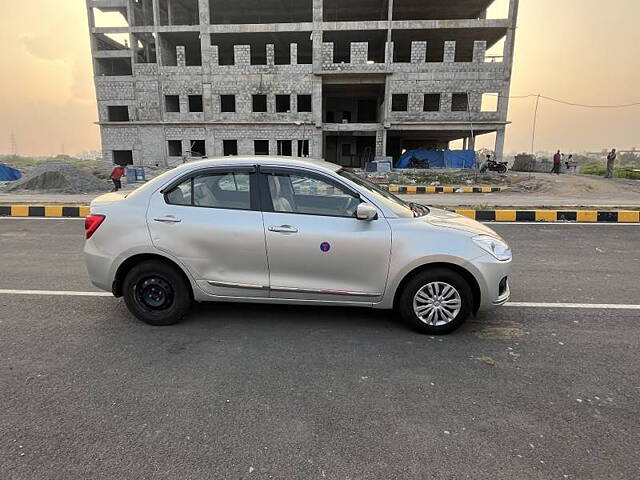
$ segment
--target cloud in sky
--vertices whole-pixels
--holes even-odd
[[[10,132],[15,132],[20,153],[43,154],[58,153],[63,142],[68,152],[100,147],[98,129],[93,123],[97,119],[85,6],[82,0],[53,1],[49,0],[12,1],[0,1],[0,68],[0,152],[10,150]],[[640,100],[640,56],[638,52],[640,36],[637,20],[640,16],[640,2],[636,0],[614,0],[605,3],[600,0],[521,0],[512,91],[514,95],[537,93],[583,103],[627,103]],[[640,147],[640,108],[608,111],[574,108],[543,102],[540,107],[536,145],[539,149],[592,150],[612,146],[621,148]],[[534,99],[515,99],[510,102],[509,118],[513,123],[507,131],[507,151],[524,151],[530,148]],[[508,0],[496,0],[494,9],[503,11]]]

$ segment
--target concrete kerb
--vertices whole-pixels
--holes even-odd
[[[508,190],[508,187],[497,187],[475,186],[426,186],[404,185],[389,185],[387,188],[389,192],[400,194],[428,194],[451,193],[496,193]]]
[[[591,223],[640,223],[640,211],[606,209],[608,210],[593,209],[575,210],[521,209],[466,209],[458,208],[450,210],[466,217],[483,222],[568,222]],[[89,213],[89,207],[85,205],[81,206],[75,205],[2,205],[0,209],[0,217],[39,217],[62,218],[85,218]]]

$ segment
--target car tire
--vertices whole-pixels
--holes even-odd
[[[158,326],[165,326],[175,324],[184,319],[192,304],[190,288],[184,276],[174,267],[162,261],[150,260],[135,265],[126,275],[123,285],[123,296],[128,309],[136,317],[149,325]]]
[[[465,279],[455,271],[443,268],[437,268],[418,273],[406,283],[398,299],[397,308],[402,319],[417,331],[425,334],[438,335],[450,333],[460,327],[469,316],[472,310],[473,300],[473,295],[471,287]]]

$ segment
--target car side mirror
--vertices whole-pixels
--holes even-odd
[[[370,221],[377,219],[378,215],[377,209],[372,205],[368,203],[361,203],[357,206],[356,215],[357,219],[361,220]]]

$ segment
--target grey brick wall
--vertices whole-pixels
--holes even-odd
[[[513,17],[503,22],[476,19],[460,21],[456,28],[447,21],[421,22],[380,22],[368,26],[378,29],[410,29],[451,28],[452,32],[461,29],[504,28],[507,40],[504,60],[485,63],[487,41],[474,41],[472,62],[456,62],[456,42],[454,38],[444,43],[444,60],[438,63],[426,62],[427,41],[411,41],[410,59],[403,63],[393,63],[393,42],[386,43],[386,62],[372,63],[368,62],[369,46],[367,42],[350,42],[350,63],[333,62],[334,44],[322,41],[322,29],[336,30],[336,25],[323,23],[322,0],[313,0],[313,22],[306,25],[209,25],[209,0],[198,0],[200,25],[174,27],[162,26],[133,27],[132,32],[152,32],[156,34],[158,63],[136,63],[135,54],[131,53],[133,76],[95,76],[95,82],[102,141],[105,161],[112,161],[111,150],[133,150],[135,164],[154,166],[172,164],[179,160],[168,157],[167,140],[179,140],[187,151],[190,140],[205,140],[207,155],[212,156],[222,155],[222,140],[238,140],[238,154],[253,154],[255,139],[270,140],[270,153],[277,153],[277,140],[292,140],[293,154],[297,153],[297,140],[309,140],[311,156],[321,157],[323,146],[323,83],[335,83],[343,77],[346,83],[359,80],[365,83],[373,78],[385,84],[385,95],[380,122],[375,128],[375,150],[378,155],[384,154],[388,128],[400,129],[404,125],[420,123],[442,126],[446,122],[481,122],[500,132],[501,141],[507,116],[507,99],[510,85],[515,17],[515,0],[511,0]],[[266,44],[266,65],[251,65],[251,46],[233,45],[233,65],[219,65],[219,48],[211,44],[209,35],[214,31],[237,32],[298,32],[312,29],[313,64],[298,64],[299,45],[292,41],[289,46],[291,65],[275,65],[275,45]],[[188,54],[184,45],[174,46],[160,38],[160,32],[178,32],[199,33],[202,52],[202,66],[186,66]],[[115,125],[108,121],[108,106],[128,106],[131,125]],[[468,91],[470,112],[451,112],[451,95]],[[497,93],[501,95],[497,112],[481,112],[482,93]],[[426,93],[441,94],[441,109],[437,112],[423,112],[423,98]],[[390,97],[395,93],[408,94],[407,112],[390,112]],[[235,95],[236,112],[220,112],[220,95]],[[297,94],[312,95],[312,112],[297,112]],[[253,94],[267,95],[267,112],[252,112]],[[203,112],[189,112],[188,95],[202,95]],[[276,95],[290,95],[290,112],[276,112]],[[180,112],[166,112],[165,95],[179,96]],[[175,52],[162,56],[163,48],[175,48]],[[172,59],[175,65],[162,65],[162,58]],[[92,33],[99,33],[90,22],[90,26]],[[92,35],[92,46],[95,53],[95,42]],[[123,0],[122,5],[128,6],[128,0]]]

